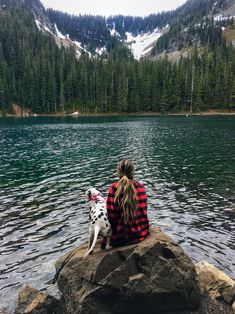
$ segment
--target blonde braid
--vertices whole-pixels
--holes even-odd
[[[128,160],[122,160],[118,165],[117,171],[120,178],[117,189],[115,193],[114,202],[118,204],[118,205],[122,210],[122,216],[125,223],[127,223],[129,219],[130,219],[134,220],[136,215],[136,193],[134,185],[132,181],[134,173],[134,166],[132,161]]]

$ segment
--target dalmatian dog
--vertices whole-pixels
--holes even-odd
[[[90,207],[89,222],[89,233],[88,250],[86,254],[85,253],[85,257],[90,254],[93,250],[97,240],[99,234],[100,235],[104,237],[107,238],[105,249],[109,249],[110,238],[112,233],[111,228],[111,226],[108,220],[107,214],[106,203],[105,199],[102,196],[101,192],[94,188],[89,188],[85,193],[87,201],[91,200],[93,202],[91,208]]]

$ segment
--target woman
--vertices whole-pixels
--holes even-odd
[[[109,190],[109,192],[106,204],[107,208],[108,216],[112,229],[111,245],[114,247],[137,243],[149,236],[149,220],[147,214],[147,196],[145,188],[141,183],[133,179],[134,175],[134,163],[130,160],[123,160],[117,165],[117,170],[119,181],[113,183]]]

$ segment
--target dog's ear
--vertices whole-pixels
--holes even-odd
[[[88,189],[85,193],[86,199],[87,201],[91,200],[91,189]]]

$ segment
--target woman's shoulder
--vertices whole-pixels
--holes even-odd
[[[144,185],[138,181],[137,180],[133,180],[133,182],[136,188],[140,188],[145,189]]]
[[[110,187],[110,188],[115,190],[116,188],[117,190],[118,185],[118,181],[114,181]]]
[[[136,189],[137,188],[145,189],[145,186],[143,184],[136,180],[133,180],[133,183]],[[116,190],[118,186],[118,182],[120,181],[114,181],[111,186],[110,188]]]

